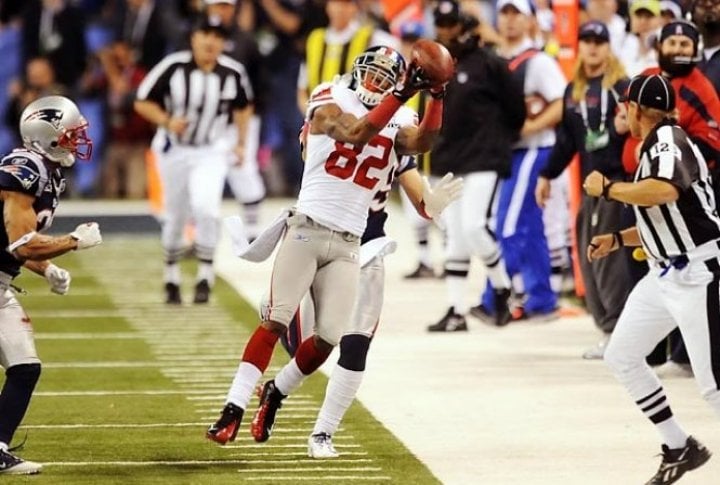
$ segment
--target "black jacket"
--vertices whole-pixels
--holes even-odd
[[[431,174],[441,175],[449,171],[459,174],[482,171],[496,171],[502,178],[510,175],[511,145],[517,140],[526,116],[523,90],[512,78],[505,61],[487,49],[477,47],[460,54],[458,58],[455,77],[449,83],[444,105],[443,124],[439,137],[432,151]]]
[[[698,65],[703,74],[710,80],[719,96],[720,96],[720,51],[716,51],[711,58],[707,60],[703,59]]]
[[[628,80],[620,80],[614,86],[612,91],[607,94],[608,104],[606,111],[605,129],[609,132],[609,143],[605,148],[590,152],[585,149],[585,138],[587,131],[581,115],[580,105],[572,99],[573,83],[568,84],[564,93],[563,106],[563,119],[556,129],[556,142],[549,157],[547,167],[541,171],[541,176],[551,179],[558,177],[569,164],[575,155],[579,154],[581,167],[582,179],[594,170],[598,170],[608,178],[615,179],[624,179],[624,171],[622,163],[622,152],[626,135],[618,135],[614,128],[614,121],[617,105],[617,97],[624,94],[628,84]],[[589,80],[586,98],[589,128],[598,131],[601,119],[601,77]]]

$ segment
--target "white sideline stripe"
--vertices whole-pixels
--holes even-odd
[[[292,397],[300,399],[300,398],[307,399],[311,399],[313,396],[306,394],[293,394]],[[206,404],[204,403],[194,403],[192,404],[196,407],[206,406]]]
[[[307,449],[307,443],[301,444],[282,444],[270,443],[259,444],[249,443],[251,444],[235,445],[226,445],[219,448],[224,449],[239,449],[258,448],[262,449],[275,448],[298,448]],[[361,448],[361,445],[357,444],[341,444],[333,443],[335,448],[341,449],[350,448]]]
[[[385,481],[393,479],[388,476],[378,476],[348,475],[324,475],[321,477],[299,477],[295,475],[289,476],[278,476],[272,475],[272,481],[323,481],[323,482],[335,480],[354,481]],[[244,480],[249,481],[267,481],[267,477],[244,477]]]
[[[77,361],[69,362],[43,362],[43,368],[134,368],[161,367],[164,373],[170,371],[185,375],[192,375],[192,372],[196,372],[195,367],[167,367],[168,362],[150,361],[89,361],[85,362]],[[215,362],[207,362],[202,358],[187,360],[206,367],[217,365]],[[214,372],[218,370],[225,370],[234,371],[238,366],[229,367],[217,366],[207,372]],[[183,371],[182,369],[188,369]]]
[[[185,461],[104,461],[68,462],[44,462],[43,466],[66,466],[70,467],[95,466],[183,466],[206,465],[234,465],[247,464],[248,460],[187,460]]]
[[[238,473],[255,473],[268,472],[272,473],[279,472],[287,472],[302,471],[303,473],[308,472],[377,472],[382,471],[382,467],[316,467],[306,468],[254,468],[238,470]],[[297,463],[308,463],[308,460],[298,460]],[[333,463],[337,463],[339,459],[332,459]]]
[[[280,457],[281,456],[285,456],[289,457],[298,456],[307,457],[307,452],[303,451],[299,451],[297,452],[273,452],[272,456]],[[353,452],[347,451],[342,453],[342,456],[367,456],[369,452]],[[267,457],[269,453],[243,453],[243,457]]]
[[[94,340],[103,339],[140,339],[144,338],[140,334],[127,332],[109,333],[101,333],[103,332],[95,333],[41,333],[35,333],[35,339],[48,340],[81,340],[90,339]]]
[[[282,421],[293,421],[292,425],[307,424],[314,424],[315,422],[316,415],[298,415],[290,413],[282,413]],[[212,411],[206,411],[211,414],[206,415],[202,415],[198,417],[200,419],[204,421],[209,421],[213,422],[218,419],[218,416],[220,412],[219,409]],[[308,433],[312,428],[307,428]],[[307,420],[305,421],[296,421],[298,420]],[[198,414],[202,414],[199,411]]]
[[[131,428],[151,428],[194,427],[199,427],[206,426],[206,422],[191,422],[187,423],[158,423],[136,424],[111,424],[107,423],[103,424],[67,424],[45,425],[25,425],[21,428],[32,429],[73,429],[96,428],[114,429]]]
[[[187,389],[189,390],[124,390],[112,391],[108,390],[90,391],[43,391],[34,393],[35,396],[50,397],[94,396],[113,396],[136,395],[177,395],[200,394],[205,394],[207,391]]]

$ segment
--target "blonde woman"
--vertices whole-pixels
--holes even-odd
[[[573,79],[566,89],[563,101],[563,119],[557,129],[557,142],[553,148],[546,168],[542,170],[536,189],[536,200],[542,208],[550,195],[550,181],[560,176],[575,155],[579,154],[583,178],[595,169],[611,180],[620,180],[625,177],[621,157],[625,135],[617,134],[613,124],[619,96],[625,92],[628,82],[623,66],[611,51],[608,28],[598,20],[584,23],[579,32],[579,44],[578,61]],[[629,260],[623,250],[607,258],[591,262],[581,257],[580,266],[586,290],[586,304],[598,328],[605,334],[600,343],[582,356],[590,359],[602,358],[607,340],[615,325],[634,281],[627,268]],[[626,221],[633,216],[616,202],[584,196],[577,218],[576,231],[578,247],[585,248],[594,235],[611,232],[627,226]]]

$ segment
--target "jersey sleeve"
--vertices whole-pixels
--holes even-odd
[[[145,101],[152,101],[162,106],[164,102],[165,95],[170,91],[170,79],[177,65],[183,62],[188,62],[192,57],[190,53],[184,51],[169,55],[152,68],[143,80],[137,90],[136,96],[138,100]]]
[[[326,104],[335,104],[336,102],[333,95],[333,83],[322,83],[315,88],[310,95],[307,108],[307,119],[311,119],[313,111]]]
[[[567,85],[567,81],[560,68],[559,64],[547,54],[541,52],[535,55],[529,62],[526,84],[528,85],[525,94],[538,93],[549,103],[562,98]]]
[[[688,169],[687,165],[683,163],[683,145],[686,145],[686,136],[682,130],[676,129],[669,125],[660,127],[656,132],[656,136],[652,143],[647,149],[650,170],[649,177],[666,181],[671,183],[682,191],[689,189],[692,183],[692,175]]]
[[[416,111],[411,108],[407,106],[401,106],[398,110],[395,116],[395,120],[400,127],[413,126],[417,126],[419,123],[419,117]]]
[[[396,173],[396,176],[402,175],[404,173],[413,169],[417,169],[417,165],[415,156],[409,155],[404,155],[399,157],[398,166]]]
[[[41,194],[48,180],[46,168],[38,162],[28,157],[21,154],[15,155],[11,154],[0,161],[0,190],[19,192],[36,197]]]

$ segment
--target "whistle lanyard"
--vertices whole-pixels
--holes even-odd
[[[600,105],[601,117],[599,126],[597,130],[601,132],[606,130],[605,124],[607,119],[608,97],[608,90],[602,87],[600,98]],[[586,131],[592,131],[589,125],[587,103],[584,97],[579,103],[581,115]]]

